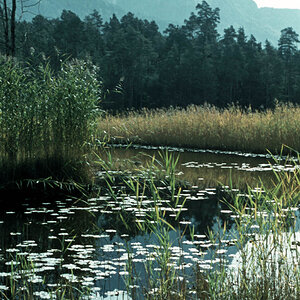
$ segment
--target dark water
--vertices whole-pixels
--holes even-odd
[[[286,161],[286,157],[281,157],[269,155],[245,153],[220,151],[200,150],[194,150],[184,151],[183,149],[171,148],[169,153],[173,153],[176,158],[179,154],[179,160],[177,165],[177,169],[180,174],[179,178],[186,180],[195,185],[203,187],[214,187],[218,184],[225,185],[232,183],[233,187],[244,188],[247,184],[252,187],[260,185],[260,180],[262,180],[266,186],[272,186],[272,182],[275,178],[275,173],[281,171],[292,171],[296,168],[299,168],[299,164],[292,161]],[[115,163],[127,161],[137,163],[142,162],[142,166],[149,164],[153,156],[159,160],[161,160],[159,153],[164,154],[165,148],[145,147],[135,147],[125,148],[120,146],[107,149],[111,155],[112,159]],[[296,158],[291,159],[296,161]]]
[[[85,287],[90,290],[91,296],[85,299],[108,299],[112,295],[126,295],[126,288],[141,290],[140,282],[146,278],[145,265],[152,262],[156,263],[161,254],[159,238],[164,237],[164,242],[169,244],[171,259],[174,267],[184,274],[191,273],[196,263],[203,271],[212,268],[213,264],[218,264],[218,259],[210,257],[210,249],[216,247],[207,238],[208,230],[219,231],[226,221],[227,231],[234,230],[234,217],[228,213],[228,207],[218,200],[223,196],[221,190],[216,188],[218,180],[231,176],[240,180],[255,180],[259,177],[267,179],[273,176],[269,162],[271,158],[211,153],[184,153],[180,153],[179,167],[183,177],[192,178],[198,183],[187,189],[183,190],[177,206],[171,205],[168,196],[168,187],[162,185],[158,188],[165,198],[155,199],[149,195],[137,196],[129,191],[127,186],[119,184],[111,187],[115,192],[115,198],[111,197],[109,192],[103,188],[96,197],[85,199],[48,199],[40,201],[28,199],[17,209],[0,212],[0,293],[8,293],[11,277],[21,286],[23,281],[31,285],[36,299],[50,299],[51,293],[61,286],[71,284],[80,288]],[[156,151],[143,149],[142,155],[139,150],[125,149],[114,149],[112,155],[114,162],[126,160],[137,162],[141,160],[144,165]],[[163,226],[155,226],[155,231],[151,234],[143,232],[140,229],[151,214],[155,216],[155,205],[159,207],[169,224],[178,230],[170,229],[167,235],[163,232]],[[222,245],[218,245],[220,253],[225,253],[228,260],[237,250],[225,239]],[[291,170],[296,166],[292,165],[273,164],[273,168]],[[154,265],[155,276],[160,277],[160,265]],[[128,275],[128,270],[134,264],[134,278]],[[186,198],[185,206],[181,205]],[[110,299],[124,299],[119,297]]]

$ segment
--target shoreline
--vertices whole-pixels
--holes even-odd
[[[116,144],[122,143],[129,144],[150,145],[157,148],[161,146],[182,149],[200,149],[233,153],[245,153],[279,155],[287,154],[300,150],[300,129],[298,120],[300,119],[300,107],[287,104],[280,104],[273,110],[246,112],[242,108],[234,107],[222,109],[212,106],[191,106],[184,109],[176,108],[135,111],[115,116],[107,115],[97,120],[95,138],[105,143]]]
[[[147,145],[131,143],[130,144],[122,143],[107,143],[106,146],[113,148],[131,148],[136,149],[159,150],[167,150],[177,152],[181,152],[204,153],[209,153],[218,155],[219,154],[224,155],[228,155],[244,157],[261,158],[271,159],[275,158],[277,160],[283,160],[287,158],[292,159],[298,159],[297,156],[278,155],[278,154],[274,155],[265,153],[256,153],[237,151],[224,150],[212,149],[201,149],[185,147],[167,146],[161,146]]]

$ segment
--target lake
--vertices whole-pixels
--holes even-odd
[[[236,257],[237,251],[230,233],[235,232],[235,216],[222,200],[226,197],[227,186],[231,183],[237,193],[244,193],[243,189],[248,183],[254,189],[259,190],[259,180],[270,186],[275,172],[284,171],[289,172],[299,168],[299,164],[285,163],[280,160],[275,163],[271,156],[211,151],[189,151],[181,149],[171,149],[175,156],[180,155],[177,166],[177,177],[192,184],[182,189],[176,207],[171,203],[169,187],[163,184],[157,187],[161,196],[156,198],[149,191],[136,193],[126,182],[111,182],[110,189],[104,187],[91,197],[79,199],[70,198],[20,199],[20,204],[11,210],[2,210],[0,214],[0,294],[11,295],[11,282],[13,278],[15,290],[21,287],[29,287],[36,299],[55,299],[58,290],[72,287],[88,291],[89,295],[82,299],[129,299],[127,291],[134,291],[133,295],[141,293],[143,284],[147,285],[147,272],[145,266],[153,262],[153,270],[159,275],[162,270],[157,260],[160,254],[162,242],[167,244],[172,265],[181,275],[191,274],[195,265],[204,271],[214,268],[220,261],[220,257],[213,256],[211,249],[217,249],[229,265]],[[131,148],[115,147],[110,149],[111,161],[122,166],[127,163],[138,168],[149,164],[153,156],[159,158],[158,149],[150,148]],[[151,232],[144,230],[145,220],[157,215],[156,206],[167,223],[167,233],[162,223]],[[208,237],[210,231],[218,233],[223,237],[222,243],[214,244]],[[300,232],[299,215],[299,207],[293,207],[296,223],[296,231]],[[150,284],[150,294],[156,292]],[[117,176],[118,172],[111,171],[111,176]],[[105,172],[99,172],[98,176],[103,177]],[[196,293],[191,289],[191,298]],[[226,223],[226,233],[222,232]],[[102,155],[105,159],[106,151]],[[22,291],[17,298],[21,298]]]

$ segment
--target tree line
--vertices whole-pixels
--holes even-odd
[[[144,107],[155,108],[159,107],[197,105],[208,103],[221,107],[234,103],[243,107],[264,108],[273,107],[275,99],[284,102],[300,103],[300,52],[297,48],[298,34],[290,27],[283,29],[277,46],[273,46],[267,39],[263,46],[253,35],[247,36],[243,28],[228,27],[221,36],[216,29],[220,21],[220,9],[210,7],[206,1],[202,1],[182,26],[170,24],[162,34],[155,22],[139,19],[130,12],[119,19],[114,14],[106,23],[96,10],[82,20],[73,12],[64,10],[58,19],[48,19],[39,14],[30,21],[15,21],[15,44],[13,55],[23,62],[27,62],[36,67],[47,60],[55,70],[59,70],[62,59],[90,59],[99,69],[99,76],[102,80],[104,93],[102,104],[104,108],[113,110],[136,109]],[[3,55],[10,53],[6,47],[8,28],[4,26],[4,15],[0,14],[0,51]]]

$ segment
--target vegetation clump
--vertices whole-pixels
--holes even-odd
[[[288,145],[294,149],[300,150],[299,122],[300,116],[300,110],[299,106],[288,104],[277,104],[276,108],[262,111],[245,110],[236,106],[231,106],[222,110],[212,105],[196,106],[190,106],[185,109],[175,108],[151,110],[145,109],[139,112],[136,111],[112,116],[112,114],[98,120],[98,129],[97,134],[100,139],[107,139],[112,143],[132,143],[145,145],[183,147],[201,149],[210,149],[230,151],[238,151],[256,153],[266,153],[267,149],[273,153],[280,153],[283,144]]]
[[[74,60],[67,63],[62,63],[59,71],[54,73],[47,63],[34,70],[11,59],[0,57],[0,125],[1,129],[0,140],[0,185],[6,185],[17,180],[47,178],[57,179],[61,181],[73,179],[82,181],[87,176],[84,158],[86,151],[86,143],[90,141],[93,122],[97,114],[100,91],[100,84],[96,76],[97,70],[91,64],[81,61]]]

